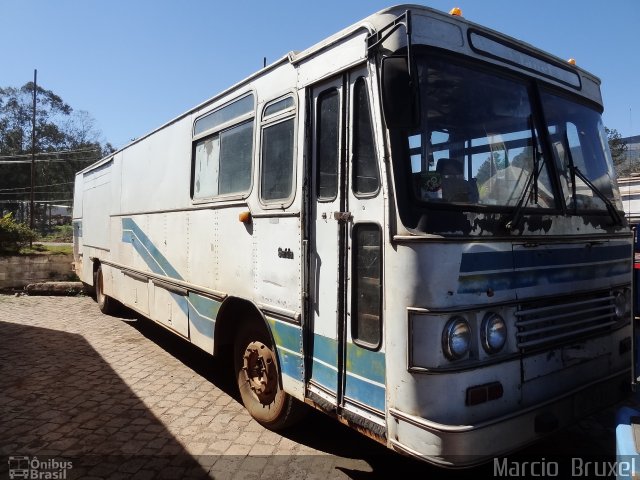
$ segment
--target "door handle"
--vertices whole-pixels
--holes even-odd
[[[351,212],[346,211],[348,212],[334,212],[334,219],[338,221],[339,222],[345,222],[345,223],[353,219]]]

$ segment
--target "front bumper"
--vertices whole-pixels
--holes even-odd
[[[517,450],[577,421],[604,407],[615,403],[624,397],[630,381],[629,371],[625,370],[591,383],[543,403],[475,425],[443,425],[410,415],[393,408],[389,408],[389,445],[392,449],[428,462],[446,467],[466,467],[483,463]]]

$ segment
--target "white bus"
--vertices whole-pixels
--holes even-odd
[[[507,36],[467,21],[462,16],[411,5],[383,10],[301,52],[293,52],[77,174],[73,209],[75,268],[82,281],[95,288],[100,309],[108,313],[118,301],[215,356],[230,351],[243,403],[254,418],[271,429],[284,428],[299,418],[303,402],[400,452],[442,465],[464,466],[512,451],[570,423],[620,396],[620,385],[628,382],[630,360],[631,234],[625,221],[601,119],[602,105],[598,79],[582,69]]]

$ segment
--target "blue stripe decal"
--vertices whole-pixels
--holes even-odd
[[[552,249],[539,250],[535,249],[529,250],[520,250],[514,252],[514,264],[515,268],[527,268],[543,266],[568,266],[571,264],[580,264],[601,262],[624,261],[630,262],[631,254],[631,245],[617,245],[613,246],[601,247],[596,246],[592,247]]]
[[[277,321],[271,318],[267,318],[269,324],[271,328],[273,337],[276,345],[293,351],[299,353],[302,351],[302,338],[300,326],[294,325],[287,323]]]
[[[375,385],[358,378],[347,375],[346,379],[345,396],[376,409],[383,412],[385,408],[385,388],[378,385]]]
[[[458,293],[478,293],[483,292],[490,288],[495,291],[506,290],[544,285],[557,284],[612,277],[629,273],[630,264],[628,259],[607,264],[576,266],[569,266],[558,268],[547,268],[531,270],[522,270],[507,272],[465,275],[459,277],[459,284]]]
[[[304,368],[302,352],[302,334],[299,326],[277,321],[271,318],[267,318],[278,352],[282,374],[286,375],[298,381],[303,381],[304,375]]]
[[[513,269],[513,256],[511,251],[502,251],[498,252],[487,252],[465,253],[462,254],[460,269],[460,273],[475,272],[489,270],[500,270]]]
[[[280,362],[281,373],[301,382],[303,381],[304,373],[304,369],[302,356],[292,354],[291,352],[278,348],[278,354]]]
[[[337,370],[317,361],[318,360],[314,359],[312,367],[313,371],[313,380],[331,391],[335,393],[337,390]]]
[[[184,280],[181,276],[136,223],[132,218],[122,218],[122,241],[131,244],[152,272],[179,280]],[[215,320],[221,303],[209,298],[190,292],[185,296],[170,292],[171,296],[188,320],[190,325],[203,335],[209,338],[213,338]]]
[[[171,292],[169,292],[171,296],[187,319],[188,319],[188,315],[189,309],[187,298],[185,296],[181,295]]]
[[[531,287],[541,285],[550,285],[612,277],[628,274],[630,268],[631,244],[602,247],[592,247],[520,250],[512,252],[487,252],[463,253],[461,260],[458,293],[479,293],[490,289],[497,291]]]
[[[322,385],[334,393],[337,392],[337,341],[333,339],[317,334],[314,334],[312,373],[311,377],[314,381]]]
[[[347,358],[346,365],[347,373],[350,372],[378,383],[385,384],[385,354],[382,352],[376,352],[365,349],[351,343],[347,343]]]
[[[579,264],[616,261],[622,260],[629,261],[631,254],[631,245],[626,244],[603,247],[592,247],[558,248],[509,251],[463,253],[461,258],[460,273],[467,273],[491,270],[509,270],[521,268],[564,266],[568,267],[573,264]]]
[[[384,352],[376,352],[365,349],[351,343],[347,343],[347,358],[346,367],[347,371],[345,385],[345,396],[376,409],[384,412],[385,402],[385,356]]]
[[[364,349],[352,343],[347,343],[345,396],[383,412],[385,404],[385,352],[376,352]],[[337,389],[337,341],[321,335],[314,335],[313,369],[312,376],[313,380],[335,393]]]
[[[131,218],[122,218],[122,241],[126,243],[130,243],[152,271],[154,273],[164,275],[179,280],[184,280],[164,256],[156,247],[150,239]]]
[[[337,344],[336,340],[318,334],[314,334],[313,357],[322,361],[330,365],[336,365],[337,357]]]
[[[221,302],[190,292],[188,293],[189,311],[189,322],[199,333],[209,338],[213,339],[215,322]]]

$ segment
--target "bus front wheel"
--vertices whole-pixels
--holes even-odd
[[[242,401],[245,407],[254,419],[264,426],[272,430],[279,430],[290,426],[300,419],[303,413],[304,405],[299,402],[282,390],[275,348],[272,344],[269,336],[264,327],[256,322],[244,322],[236,336],[234,347],[234,365],[237,382]]]

